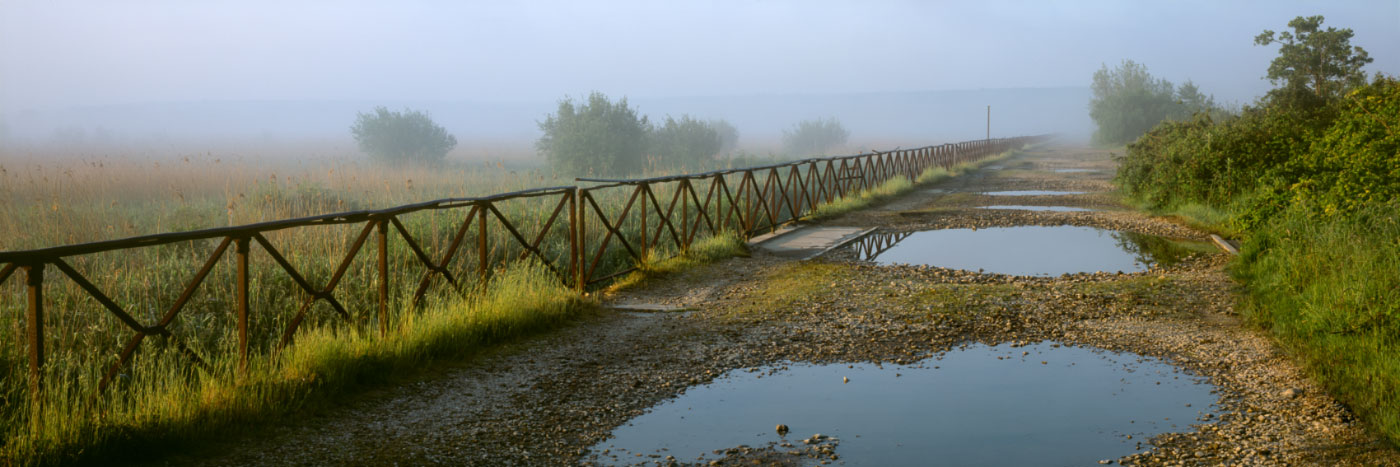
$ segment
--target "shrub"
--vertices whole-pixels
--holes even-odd
[[[1358,88],[1345,96],[1334,122],[1311,146],[1309,150],[1294,166],[1301,179],[1293,186],[1295,200],[1306,202],[1328,215],[1353,212],[1365,204],[1385,202],[1400,198],[1400,82],[1390,78],[1378,78],[1372,84]]]
[[[803,156],[823,154],[831,149],[846,143],[849,133],[836,118],[805,120],[798,123],[790,130],[783,130],[783,144],[786,152],[792,156]]]
[[[720,152],[722,144],[721,136],[713,124],[683,115],[679,120],[667,117],[664,123],[650,131],[651,139],[648,149],[652,156],[654,167],[675,168],[696,167],[711,159]]]
[[[360,113],[350,129],[361,150],[380,162],[403,163],[437,164],[443,160],[448,152],[456,146],[458,140],[433,121],[428,114],[407,109],[402,112],[392,112],[380,105],[371,113]]]
[[[601,174],[625,174],[637,172],[644,168],[646,141],[648,126],[646,116],[639,117],[636,109],[629,107],[625,97],[615,103],[602,93],[592,92],[585,103],[576,105],[569,97],[560,102],[556,113],[548,116],[539,126],[543,133],[535,145],[556,171],[574,175]]]

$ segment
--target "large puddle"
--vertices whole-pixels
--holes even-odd
[[[659,405],[612,432],[614,437],[591,447],[592,461],[617,464],[653,461],[668,455],[683,463],[717,458],[715,450],[740,446],[775,446],[779,454],[803,447],[802,440],[818,433],[840,439],[834,450],[840,460],[852,465],[1086,465],[1140,451],[1142,440],[1159,433],[1185,430],[1214,410],[1215,398],[1204,378],[1185,373],[1155,358],[1047,343],[1019,347],[974,345],[924,360],[914,365],[799,365],[730,372],[710,384],[692,388],[678,398]],[[791,429],[785,438],[774,430],[779,423]]]
[[[1024,276],[1052,276],[1067,273],[1098,272],[1141,272],[1154,265],[1170,266],[1195,253],[1213,252],[1215,248],[1209,243],[1179,240],[1135,233],[1071,226],[1018,226],[980,229],[950,229],[905,233],[876,233],[853,243],[858,259],[885,264],[911,264]]]

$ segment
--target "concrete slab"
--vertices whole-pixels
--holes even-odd
[[[857,238],[873,230],[856,227],[803,227],[796,230],[776,236],[758,244],[759,247],[779,256],[801,259],[809,259]]]
[[[772,239],[797,230],[802,227],[798,225],[785,225],[772,232],[756,236],[749,239],[747,243],[751,246],[755,246]]]

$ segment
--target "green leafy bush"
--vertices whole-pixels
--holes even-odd
[[[1215,118],[1202,113],[1187,121],[1165,121],[1127,147],[1126,156],[1121,157],[1117,180],[1130,196],[1158,209],[1190,203],[1199,203],[1222,208],[1243,196],[1255,194],[1261,189],[1287,188],[1296,178],[1295,169],[1286,163],[1306,155],[1310,144],[1330,123],[1333,112],[1327,106],[1302,112],[1266,105],[1247,109],[1238,117]]]
[[[723,141],[715,124],[685,116],[675,119],[668,116],[664,122],[650,131],[649,153],[651,154],[651,169],[675,169],[698,168],[715,157],[721,150]]]
[[[389,111],[386,107],[380,106],[371,113],[359,113],[351,131],[361,150],[380,162],[432,164],[440,163],[457,143],[456,138],[434,122],[429,115],[423,112],[406,109],[402,112]]]
[[[625,97],[614,103],[603,93],[593,92],[584,103],[578,104],[567,98],[558,104],[557,112],[548,116],[539,126],[543,134],[535,145],[555,170],[571,175],[613,175],[634,173],[644,169],[648,127],[647,117],[639,115],[636,109],[629,106]]]
[[[1389,202],[1400,197],[1400,82],[1389,78],[1378,78],[1372,84],[1355,89],[1341,101],[1339,114],[1329,129],[1314,142],[1306,155],[1297,161],[1294,171],[1301,176],[1293,188],[1295,201],[1310,203],[1327,215],[1353,212],[1368,204]]]

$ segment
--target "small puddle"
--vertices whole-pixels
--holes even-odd
[[[803,448],[802,440],[818,433],[837,438],[835,451],[840,461],[853,465],[927,465],[932,458],[940,465],[1088,465],[1140,451],[1139,442],[1159,433],[1191,430],[1190,425],[1215,409],[1212,387],[1203,377],[1195,376],[1150,357],[1048,343],[1020,347],[972,345],[909,365],[796,365],[731,371],[708,385],[690,388],[685,394],[657,406],[613,431],[613,437],[592,446],[589,460],[609,464],[648,462],[671,454],[678,461],[704,463],[718,457],[713,451],[738,446],[773,446],[781,453]],[[783,438],[774,429],[782,423],[792,430]]]
[[[1010,191],[1003,191],[983,192],[980,194],[991,196],[1044,196],[1073,195],[1085,194],[1088,192],[1080,191],[1058,191],[1036,190],[1014,190]]]
[[[1075,168],[1063,168],[1061,169],[1054,169],[1053,171],[1057,173],[1082,173],[1099,172],[1095,169]]]
[[[1085,212],[1094,211],[1094,209],[1074,207],[1064,206],[1041,206],[1019,205],[994,205],[990,206],[983,206],[979,208],[984,209],[1019,210],[1034,211],[1065,212]]]
[[[1068,273],[1097,272],[1137,272],[1146,270],[1154,265],[1171,266],[1193,254],[1213,252],[1215,247],[1209,243],[1181,240],[1142,234],[1073,226],[1018,226],[977,229],[948,229],[916,232],[874,233],[853,243],[858,259],[883,264],[911,264],[1024,276],[1050,276]]]

